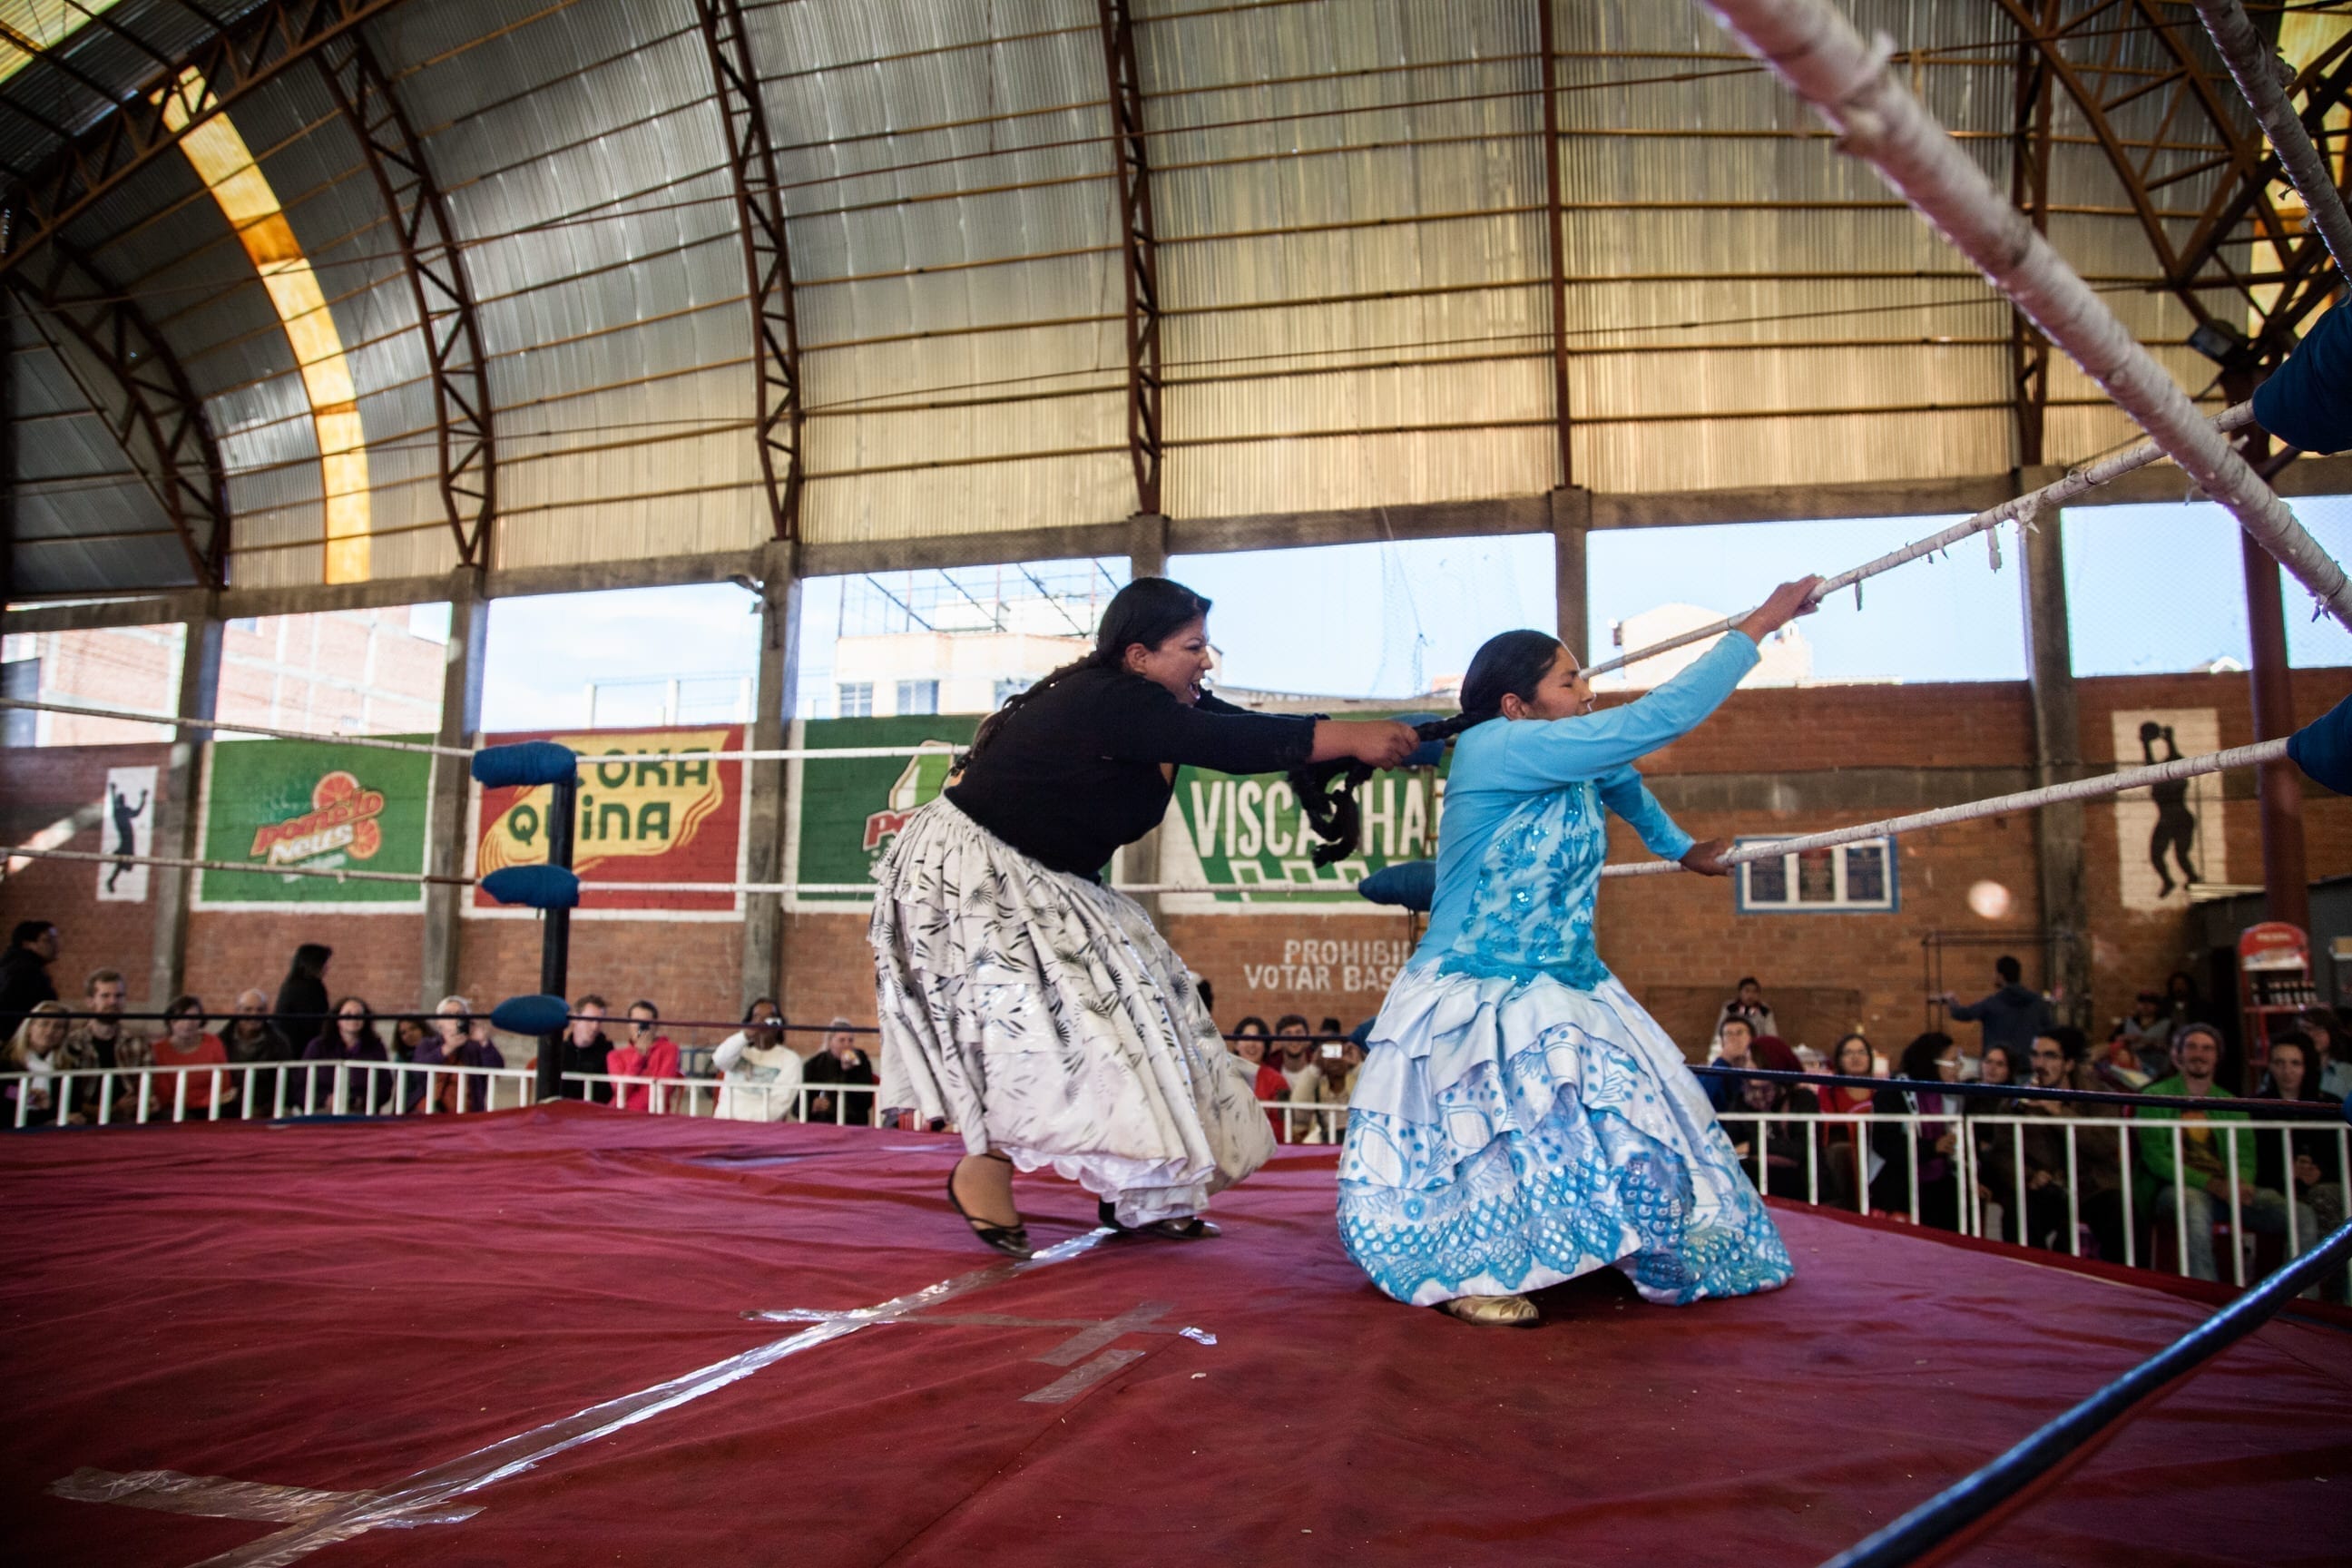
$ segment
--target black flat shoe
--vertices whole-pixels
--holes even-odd
[[[1221,1234],[1219,1227],[1197,1215],[1165,1219],[1139,1226],[1127,1226],[1117,1218],[1115,1205],[1107,1200],[1098,1202],[1097,1217],[1099,1226],[1117,1231],[1133,1234],[1150,1234],[1175,1239],[1192,1240],[1213,1238]]]
[[[1024,1224],[1018,1223],[1010,1226],[996,1226],[975,1217],[963,1208],[956,1194],[952,1170],[947,1184],[947,1194],[950,1205],[961,1217],[964,1218],[975,1237],[992,1248],[1015,1258],[1027,1259],[1034,1255]]]

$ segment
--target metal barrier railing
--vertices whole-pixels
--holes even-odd
[[[2238,1172],[2243,1153],[2275,1137],[2284,1189],[2258,1189],[2256,1215],[2238,1182],[2228,1183],[2225,1201],[2188,1199],[2144,1166],[2146,1147],[2168,1152],[2174,1173],[2186,1166],[2191,1126],[2182,1121],[1994,1113],[1766,1110],[1732,1108],[1718,1119],[1759,1192],[1808,1204],[1878,1214],[2083,1257],[2102,1228],[2115,1236],[2124,1265],[2147,1266],[2142,1234],[2168,1235],[2170,1272],[2191,1277],[2198,1258],[2227,1248],[2231,1283],[2247,1284],[2246,1243],[2257,1230],[2280,1236],[2294,1258],[2343,1215],[2345,1172],[2352,1172],[2352,1128],[2341,1120],[2206,1121],[2195,1130],[2217,1142],[2222,1171]],[[341,1060],[87,1068],[0,1073],[9,1126],[16,1127],[452,1114],[513,1109],[535,1103],[533,1068]],[[581,1096],[656,1115],[875,1127],[880,1125],[878,1086],[803,1082],[793,1087],[719,1078],[563,1073]],[[1258,1102],[1286,1142],[1337,1142],[1346,1131],[1345,1103],[1271,1099]],[[2334,1213],[2292,1195],[2298,1149],[2331,1153],[2332,1203]],[[2029,1136],[2056,1135],[2063,1168],[2029,1159]],[[2092,1184],[2094,1166],[2112,1176],[2111,1185]]]

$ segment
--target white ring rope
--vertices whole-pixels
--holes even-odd
[[[2150,439],[2073,470],[2057,481],[2000,504],[1926,538],[1824,580],[1811,603],[1825,602],[1832,594],[2011,521],[2031,528],[2041,511],[2165,458],[2165,451]],[[1587,676],[1603,675],[1655,656],[1737,629],[1752,610],[1685,632],[1589,667]],[[2254,423],[2251,402],[2231,406],[2211,421],[2215,431],[2231,433]]]
[[[2087,799],[2233,768],[2249,767],[2285,759],[2287,741],[2283,738],[1986,799],[1811,834],[1760,842],[1725,854],[1725,864],[1738,864],[2027,810],[2062,802]],[[5,850],[6,858],[48,858],[226,871],[262,876],[292,876],[470,886],[476,879],[291,867],[274,868],[215,861],[26,847]],[[582,881],[582,892],[684,893],[829,896],[870,896],[872,884],[625,882]],[[1284,883],[1256,885],[1114,884],[1118,890],[1132,894],[1327,894],[1357,890],[1358,883]],[[1678,861],[1656,860],[1607,865],[1601,875],[1612,878],[1660,875],[1685,870]],[[658,917],[660,910],[633,911]]]
[[[2277,72],[2285,62],[2262,39],[2238,0],[2191,0],[2234,79],[2278,154],[2283,169],[2305,202],[2310,220],[2321,236],[2341,276],[2352,279],[2352,222],[2323,158],[2287,99]]]
[[[1839,149],[1864,159],[2084,370],[2210,497],[2230,510],[2248,534],[2301,582],[2345,625],[2352,627],[2352,580],[2315,542],[2276,496],[2108,308],[1886,68],[1891,45],[1883,36],[1874,48],[1828,0],[1704,0],[1709,10],[1756,56],[1764,59],[1839,132]]]

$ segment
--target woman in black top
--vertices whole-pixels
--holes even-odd
[[[957,782],[912,816],[882,860],[871,927],[884,1051],[881,1106],[957,1127],[969,1152],[950,1180],[949,1199],[987,1245],[1025,1258],[1030,1249],[1011,1190],[1012,1169],[1052,1169],[1098,1194],[1107,1223],[1189,1237],[1215,1234],[1199,1216],[1212,1193],[1249,1174],[1271,1154],[1271,1138],[1247,1075],[1226,1048],[1183,966],[1136,903],[1101,882],[1111,855],[1162,822],[1178,764],[1253,774],[1342,758],[1394,766],[1420,743],[1409,725],[1254,714],[1202,693],[1210,664],[1205,599],[1164,578],[1141,578],[1123,588],[1108,607],[1092,652],[1016,697],[982,725]]]

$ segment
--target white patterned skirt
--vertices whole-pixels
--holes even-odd
[[[1120,1223],[1134,1226],[1202,1212],[1212,1194],[1245,1177],[1270,1158],[1274,1142],[1246,1066],[1225,1047],[1184,966],[1133,900],[1083,878],[1052,870],[996,837],[942,796],[915,812],[881,861],[871,927],[882,1037],[881,1105],[954,1123],[972,1153],[997,1149],[1025,1172],[1049,1168],[1115,1204]]]
[[[1520,1294],[1614,1264],[1649,1301],[1675,1304],[1776,1289],[1793,1274],[1781,1239],[1676,1046],[1613,977],[1587,991],[1546,975],[1447,973],[1431,960],[1409,966],[1397,979],[1374,1025],[1355,1094],[1339,1174],[1339,1222],[1344,1246],[1383,1291],[1402,1301],[1427,1306],[1462,1296]]]

